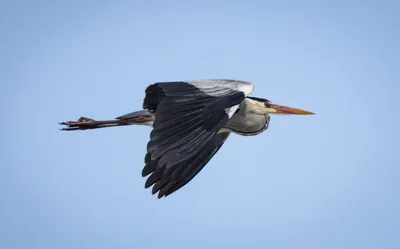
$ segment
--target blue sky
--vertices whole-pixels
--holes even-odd
[[[0,248],[276,248],[376,248],[391,249],[400,248],[399,147],[398,117],[399,71],[399,1],[245,1],[203,1],[191,4],[182,1],[0,1],[0,106],[3,117],[1,124],[0,209]],[[250,81],[257,85],[253,95],[270,99],[276,103],[313,111],[317,115],[273,117],[268,131],[257,137],[232,136],[218,154],[191,183],[167,199],[157,200],[144,186],[141,171],[150,129],[145,127],[126,127],[71,133],[59,132],[57,122],[76,119],[82,116],[104,119],[112,118],[141,108],[145,88],[153,82],[205,78],[230,78]]]

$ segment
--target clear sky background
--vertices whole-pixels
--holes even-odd
[[[1,129],[0,202],[0,249],[123,248],[269,248],[400,249],[400,213],[399,74],[399,1],[198,1],[194,4],[186,1],[15,1],[0,1],[0,73]],[[82,116],[103,119],[112,118],[141,108],[145,87],[154,82],[206,78],[228,78],[252,81],[256,86],[253,96],[265,97],[276,103],[313,111],[317,115],[273,117],[268,131],[257,137],[231,136],[219,153],[191,183],[168,198],[159,200],[145,189],[141,172],[150,129],[146,127],[126,127],[69,133],[59,131],[58,121],[74,120]]]

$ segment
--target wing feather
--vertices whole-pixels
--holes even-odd
[[[197,155],[185,166],[176,169],[177,173],[176,176],[172,175],[172,181],[175,183],[166,191],[165,192],[165,196],[169,195],[176,191],[185,185],[195,177],[204,167],[219,150],[222,146],[231,133],[227,132],[225,133],[220,133],[216,134],[202,152]]]
[[[142,172],[143,177],[150,175],[145,184],[146,189],[153,185],[152,194],[158,193],[159,198],[171,194],[189,182],[201,170],[220,148],[228,137],[230,133],[218,133],[237,110],[239,105],[253,89],[252,84],[246,82],[225,80],[208,80],[204,81],[176,82],[157,83],[150,86],[146,91],[144,107],[152,108],[156,115],[147,149],[145,160],[146,164]]]

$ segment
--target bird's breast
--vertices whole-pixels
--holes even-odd
[[[267,129],[269,124],[269,116],[267,115],[249,114],[244,115],[240,115],[240,113],[238,113],[231,118],[225,126],[224,128],[238,134],[245,136],[250,136],[257,135],[261,133]]]

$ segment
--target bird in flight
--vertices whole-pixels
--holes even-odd
[[[152,194],[158,193],[158,198],[169,196],[193,179],[219,150],[231,133],[247,136],[259,135],[269,127],[270,115],[286,115],[290,114],[301,115],[309,115],[314,113],[302,110],[274,104],[266,99],[253,97],[249,97],[254,88],[253,84],[244,81],[216,79],[218,80],[203,80],[172,82],[163,82],[155,83],[147,87],[142,110],[118,117],[114,120],[97,121],[93,119],[82,117],[77,121],[61,122],[67,127],[60,129],[66,131],[72,131],[131,125],[143,125],[153,127],[147,147],[147,153],[145,157],[145,165],[142,171],[142,176],[147,178],[145,188],[152,187]]]

